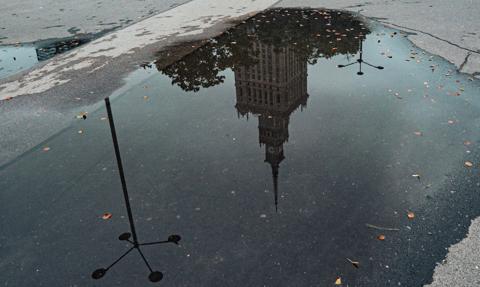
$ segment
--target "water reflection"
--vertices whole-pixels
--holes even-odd
[[[62,39],[57,39],[42,41],[30,44],[23,44],[4,46],[0,46],[0,79],[5,78],[32,67],[39,62],[45,61],[57,55],[64,53],[80,46],[90,41],[93,36],[87,36],[85,37],[73,37]]]
[[[255,41],[251,46],[250,55],[254,55],[255,65],[246,66],[239,66],[235,71],[236,103],[235,107],[239,115],[248,117],[249,113],[258,116],[259,141],[260,146],[265,145],[265,162],[270,164],[272,171],[275,207],[278,211],[278,181],[279,167],[284,158],[283,144],[288,141],[289,135],[288,129],[290,116],[300,105],[303,109],[307,104],[307,63],[296,52],[294,48],[290,46],[278,48],[271,44],[265,44],[260,41]]]
[[[348,56],[356,54],[360,48],[360,44],[370,32],[361,20],[351,14],[326,10],[273,9],[260,14],[244,22],[240,25],[209,41],[193,53],[166,67],[162,67],[160,60],[156,62],[158,70],[172,79],[172,84],[177,85],[186,91],[196,91],[223,83],[224,76],[219,73],[228,68],[235,70],[240,67],[255,65],[264,60],[256,55],[261,52],[253,46],[255,45],[262,48],[271,47],[271,56],[286,48],[294,52],[299,61],[303,61],[309,64],[315,64],[319,58],[330,58],[337,55],[343,54]],[[285,70],[290,69],[286,65]]]
[[[344,68],[352,65],[359,64],[359,70],[357,73],[357,75],[363,75],[364,73],[362,70],[362,64],[366,64],[366,65],[379,70],[383,70],[385,68],[382,66],[376,66],[368,62],[363,59],[363,41],[359,41],[360,43],[360,45],[359,58],[353,62],[346,64],[340,64],[336,66],[339,68]]]
[[[357,75],[362,75],[361,65],[364,63],[378,69],[384,69],[380,66],[375,66],[363,60],[362,43],[370,32],[360,19],[351,14],[324,10],[273,9],[253,17],[215,39],[208,41],[205,45],[173,64],[163,68],[158,60],[157,68],[172,79],[172,84],[177,85],[185,91],[196,91],[223,83],[225,76],[220,73],[227,68],[233,69],[235,75],[236,107],[239,116],[248,118],[250,113],[258,118],[259,140],[260,146],[265,146],[265,162],[270,164],[272,172],[275,208],[278,212],[278,180],[280,163],[285,159],[284,145],[289,139],[289,128],[290,115],[300,107],[302,111],[306,107],[308,98],[307,88],[308,64],[315,64],[319,58],[328,58],[342,54],[347,55],[347,59],[359,52],[359,58],[352,63],[338,67],[345,67],[359,63],[360,69]]]
[[[132,246],[117,259],[107,267],[97,269],[90,275],[94,279],[99,279],[105,276],[108,271],[128,255],[131,251],[136,250],[150,272],[148,277],[151,282],[159,282],[163,277],[163,273],[159,271],[154,271],[145,256],[141,249],[142,246],[156,245],[170,243],[178,244],[181,239],[181,236],[174,234],[169,236],[167,240],[161,241],[143,243],[139,242],[134,222],[133,214],[130,203],[130,196],[129,198],[124,172],[115,126],[109,98],[107,97],[105,101],[112,137],[117,163],[120,178],[121,182],[125,205],[128,216],[130,228],[130,232],[123,233],[117,238],[121,241],[129,242]]]

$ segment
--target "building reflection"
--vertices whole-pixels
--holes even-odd
[[[280,163],[285,159],[283,145],[289,138],[289,126],[290,116],[299,106],[302,110],[306,107],[308,98],[307,89],[307,62],[296,55],[295,50],[290,46],[278,48],[272,45],[256,42],[251,45],[251,55],[255,55],[256,65],[242,66],[235,69],[236,107],[239,116],[247,117],[251,114],[258,117],[259,140],[260,146],[265,146],[265,162],[270,164],[272,171],[275,208],[278,211],[278,179]]]
[[[44,61],[50,59],[56,55],[64,53],[86,43],[90,40],[89,39],[75,38],[70,39],[65,39],[61,41],[46,42],[40,45],[35,49],[36,51],[38,61]]]
[[[197,92],[201,89],[215,86],[223,83],[225,78],[223,71],[229,69],[233,70],[235,77],[236,101],[235,107],[239,116],[248,118],[250,114],[258,118],[259,140],[261,147],[265,146],[265,162],[271,165],[276,211],[278,206],[278,181],[280,164],[285,159],[284,144],[288,141],[290,116],[298,107],[302,110],[306,107],[308,98],[307,89],[307,65],[317,63],[319,59],[328,59],[344,54],[348,58],[359,53],[362,43],[371,32],[361,19],[350,13],[328,10],[306,9],[282,9],[278,8],[262,12],[216,38],[200,43],[200,47],[170,64],[163,64],[168,62],[168,51],[159,54],[159,59],[156,63],[157,69],[172,80],[172,85],[176,85],[186,92]],[[353,64],[340,65],[345,67]]]

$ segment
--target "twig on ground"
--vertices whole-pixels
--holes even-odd
[[[394,228],[382,227],[370,224],[367,223],[366,225],[367,227],[379,230],[394,231],[400,231],[400,229],[396,228]]]

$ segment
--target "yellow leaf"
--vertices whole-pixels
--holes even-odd
[[[335,281],[335,285],[341,285],[342,283],[341,279],[342,278],[338,277],[337,278]]]

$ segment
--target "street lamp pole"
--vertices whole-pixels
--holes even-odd
[[[111,268],[123,259],[128,254],[133,250],[137,250],[143,261],[149,270],[150,272],[148,277],[151,282],[159,282],[163,277],[163,273],[159,271],[154,271],[145,257],[140,247],[143,246],[170,243],[178,244],[181,239],[180,235],[169,235],[168,240],[144,243],[139,243],[135,227],[132,210],[130,204],[130,199],[128,193],[119,147],[109,98],[107,97],[105,101],[111,132],[118,168],[121,181],[125,204],[127,211],[130,227],[130,232],[126,232],[118,236],[119,240],[129,242],[132,246],[117,259],[106,268],[100,268],[94,271],[91,275],[93,279],[101,279],[107,272]],[[129,239],[132,237],[133,241]]]

